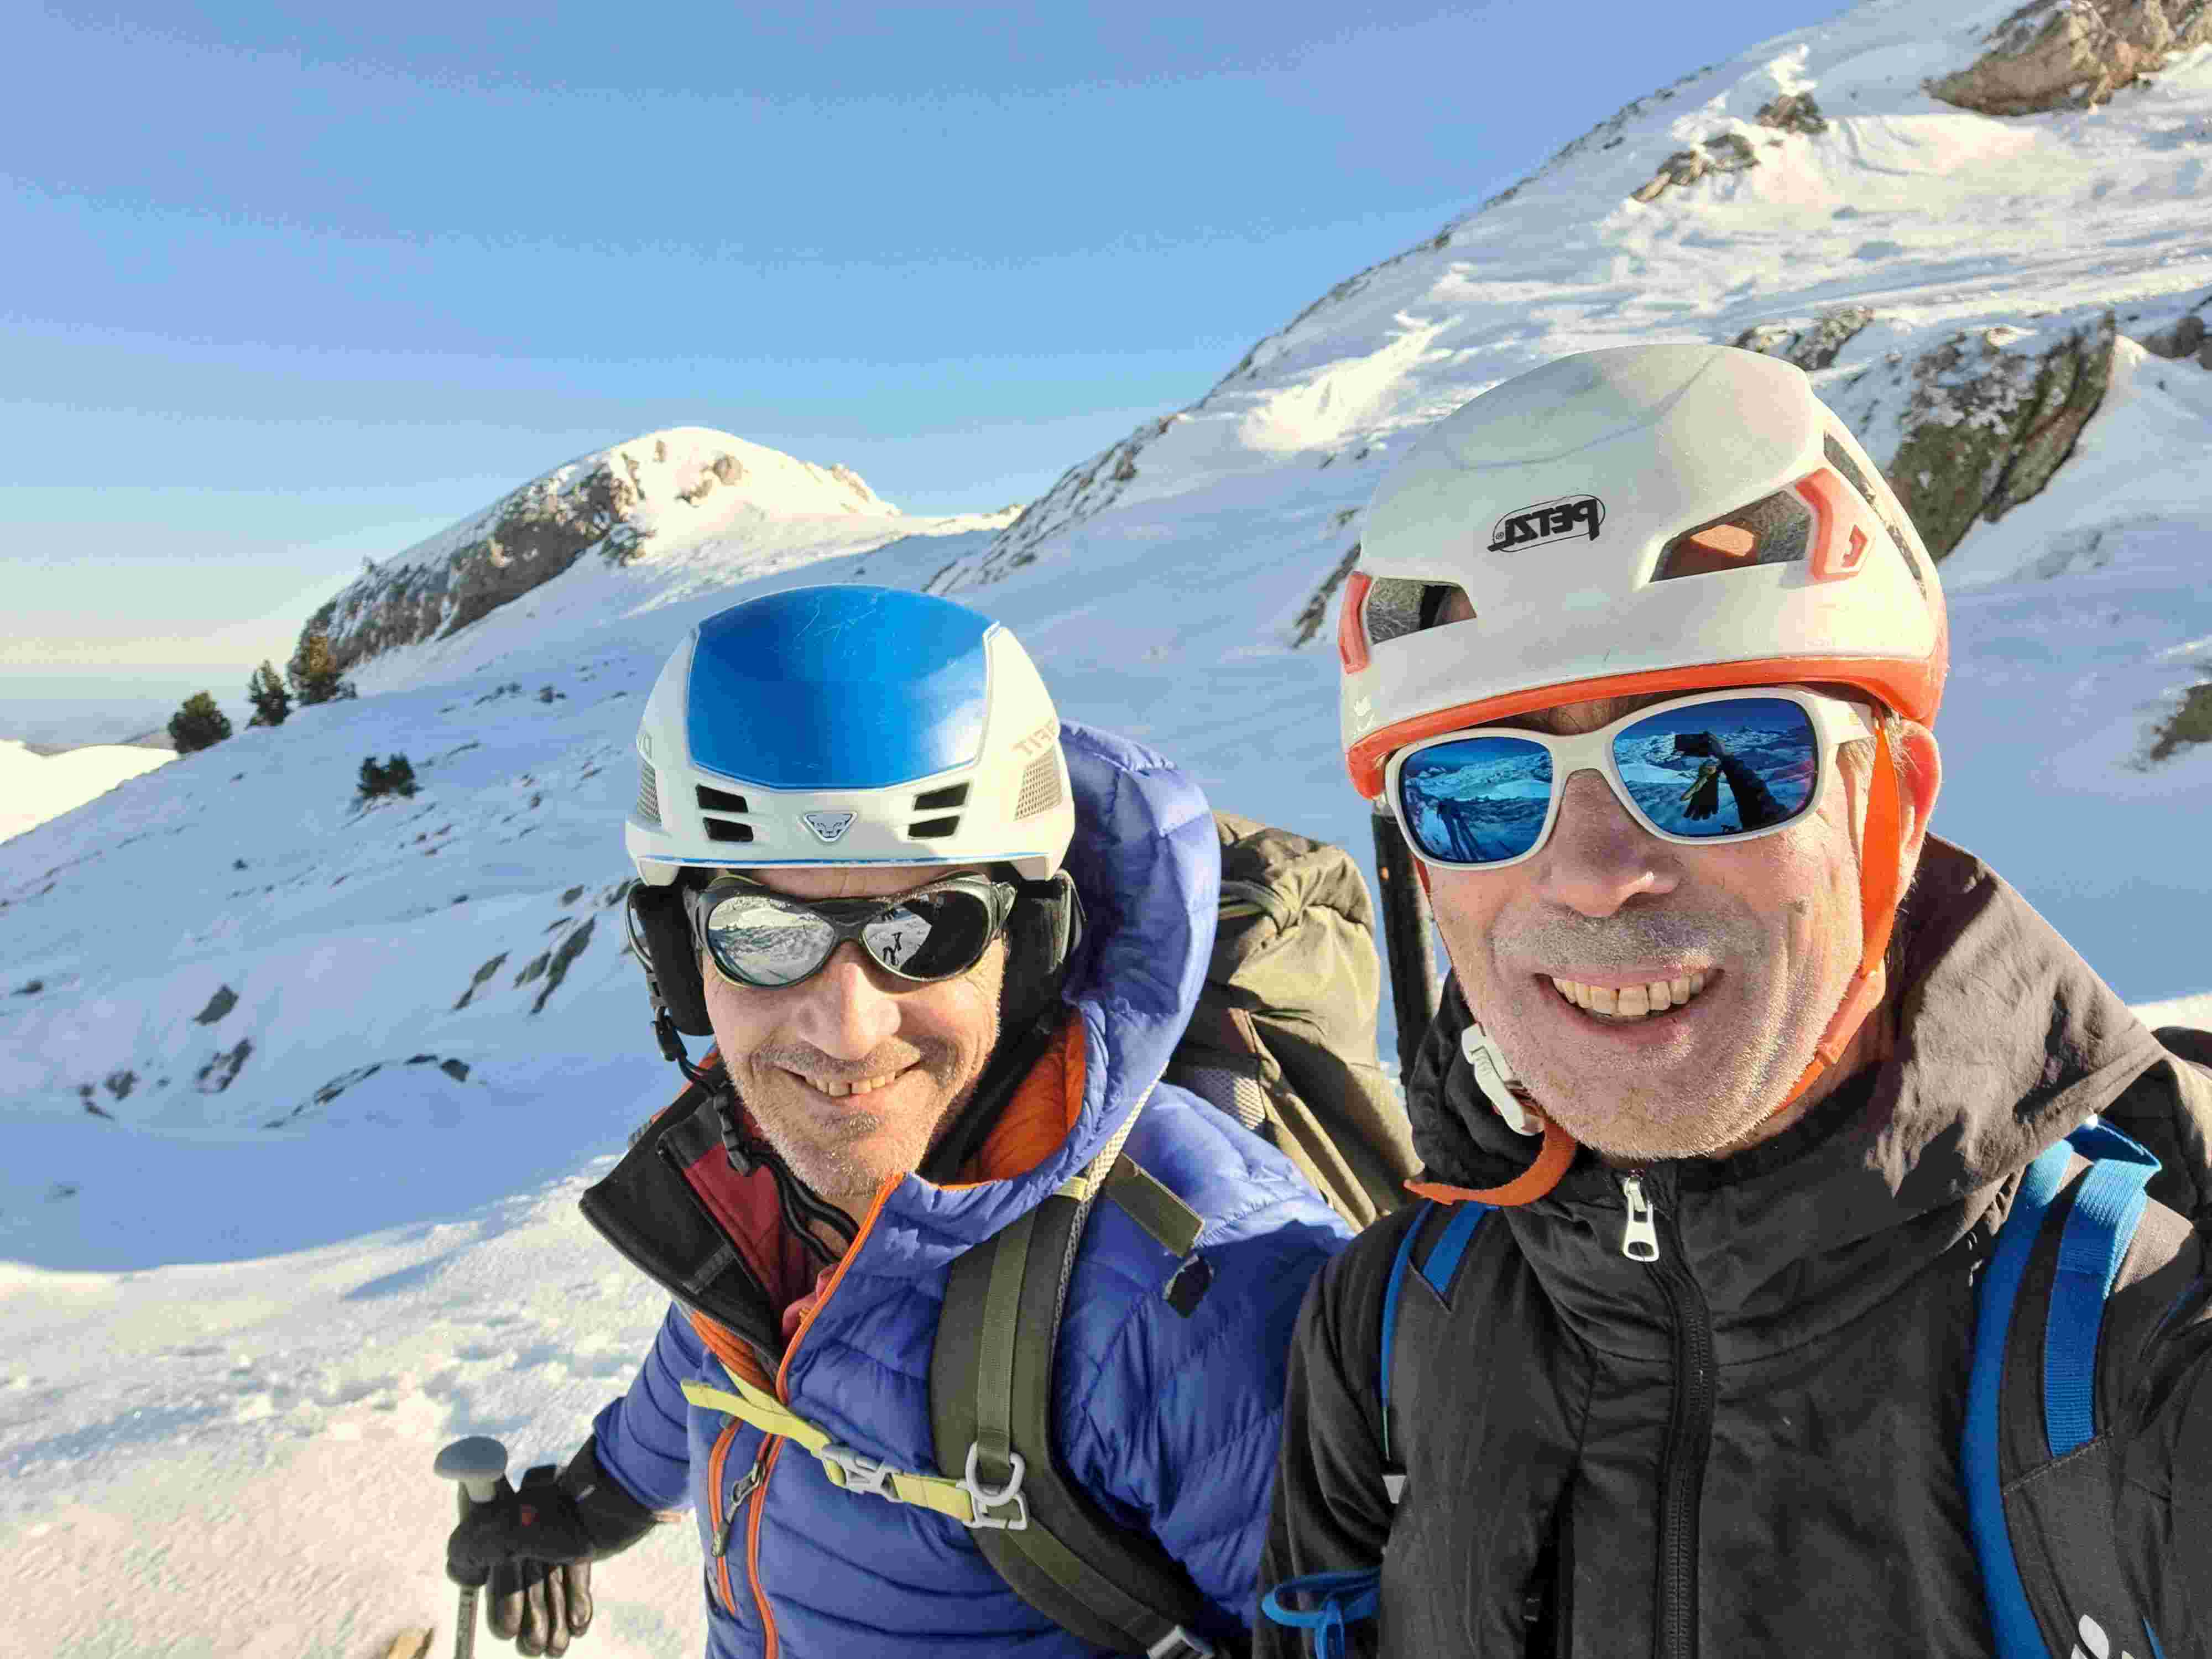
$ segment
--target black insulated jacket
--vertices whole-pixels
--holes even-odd
[[[1735,1158],[1657,1165],[1642,1173],[1661,1245],[1654,1262],[1626,1256],[1622,1177],[1585,1152],[1552,1195],[1486,1218],[1445,1289],[1446,1313],[1394,1362],[1390,1447],[1407,1480],[1395,1508],[1383,1490],[1377,1390],[1384,1286],[1416,1207],[1373,1226],[1315,1281],[1298,1328],[1262,1589],[1304,1574],[1381,1566],[1379,1612],[1349,1632],[1352,1653],[1684,1659],[1796,1654],[1984,1659],[1995,1650],[1961,1480],[1961,1445],[1979,1273],[2027,1164],[2093,1112],[2148,1146],[2163,1164],[2106,1311],[2096,1387],[2098,1430],[2063,1503],[2008,1491],[2015,1559],[2052,1654],[2153,1659],[2147,1625],[2169,1659],[2212,1657],[2212,1287],[2205,1278],[2212,1206],[2212,1038],[2147,1029],[2017,894],[1972,857],[1931,839],[1899,926],[1905,992],[1898,1053],[1858,1075],[1783,1135]],[[1408,1089],[1417,1147],[1434,1179],[1474,1188],[1502,1183],[1529,1158],[1475,1088],[1457,1043],[1469,1014],[1451,988]],[[2075,1568],[2117,1529],[2121,1583]],[[1261,1622],[1261,1656],[1305,1653],[1303,1632]],[[2040,1248],[2020,1307],[2040,1306],[2056,1248]],[[2015,1319],[2016,1341],[2034,1340],[2040,1316]],[[2042,1425],[2005,1423],[2009,1443]]]

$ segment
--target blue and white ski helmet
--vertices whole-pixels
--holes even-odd
[[[745,601],[702,621],[668,659],[651,696],[638,732],[641,787],[625,826],[625,845],[643,884],[665,887],[688,867],[1010,863],[1027,879],[1045,879],[1058,872],[1073,829],[1073,811],[1054,705],[1026,651],[1002,624],[944,599],[894,589],[846,584],[797,588]]]

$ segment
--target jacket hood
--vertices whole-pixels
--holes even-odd
[[[1930,837],[1897,927],[1902,1001],[1895,1053],[1858,1073],[1780,1136],[1729,1158],[1683,1160],[1651,1166],[1641,1178],[1722,1323],[1748,1340],[1782,1340],[1818,1307],[1831,1319],[1850,1318],[1984,1220],[2024,1167],[2166,1056],[2156,1038],[2016,891],[1972,854]],[[1474,1188],[1500,1184],[1528,1166],[1533,1145],[1504,1127],[1476,1087],[1458,1041],[1471,1016],[1454,980],[1417,1060],[1408,1097],[1416,1146],[1432,1178]],[[1551,1195],[1507,1214],[1555,1295],[1613,1323],[1625,1310],[1613,1304],[1650,1278],[1618,1250],[1626,1210],[1620,1175],[1585,1150]]]
[[[1083,1029],[1084,1097],[1074,1123],[1056,1150],[1024,1175],[969,1185],[939,1185],[910,1175],[884,1200],[874,1232],[887,1250],[923,1265],[938,1264],[1009,1224],[1097,1157],[1161,1076],[1197,1000],[1210,957],[1218,904],[1219,845],[1206,800],[1194,782],[1164,758],[1136,743],[1070,721],[1060,732],[1074,800],[1076,826],[1065,865],[1085,908],[1085,930],[1061,995]]]

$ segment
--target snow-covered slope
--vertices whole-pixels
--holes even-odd
[[[43,754],[15,739],[0,739],[0,842],[77,807],[129,778],[138,776],[176,758],[174,752],[118,744],[97,744]]]
[[[980,520],[890,542],[914,523],[853,513],[859,541],[665,538],[622,566],[596,556],[460,629],[363,663],[361,702],[319,706],[164,769],[0,848],[0,1096],[10,1153],[0,1170],[0,1588],[24,1652],[363,1656],[404,1623],[451,1618],[437,1555],[452,1499],[426,1471],[444,1437],[491,1431],[529,1462],[564,1456],[651,1331],[654,1301],[575,1218],[573,1197],[676,1080],[653,1053],[616,909],[636,715],[661,657],[690,622],[759,585],[854,579],[950,587],[1018,629],[1070,714],[1142,734],[1192,769],[1221,804],[1364,848],[1367,823],[1338,763],[1328,599],[1382,463],[1412,428],[1506,374],[1564,351],[1628,340],[1743,337],[1817,362],[1823,391],[1890,457],[1934,427],[2002,434],[1997,466],[1931,482],[1966,523],[1948,562],[1956,653],[1937,829],[1991,858],[2130,998],[2202,1022],[2212,982],[2202,827],[2212,802],[2212,374],[2178,349],[2175,325],[2212,282],[2194,189],[2212,149],[2212,61],[2196,51],[2101,106],[1999,119],[1938,104],[1920,82],[1973,60],[2005,6],[1876,3],[1693,76],[1575,143],[1519,189],[1345,285],[1262,344],[1201,404],[1079,469],[1006,535]],[[687,1531],[601,1570],[603,1659],[697,1650],[697,1561]],[[356,809],[359,762],[401,751],[415,763],[421,795]],[[2039,489],[2014,500],[2024,464],[2068,408],[2086,417]],[[2066,341],[2072,392],[2045,407],[2041,362]],[[1802,107],[1759,121],[1780,96],[1808,94],[1827,126],[1809,131]]]

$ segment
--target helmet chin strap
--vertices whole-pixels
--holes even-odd
[[[1803,1073],[1762,1121],[1768,1121],[1802,1097],[1822,1074],[1838,1065],[1863,1026],[1880,1006],[1887,986],[1885,960],[1899,897],[1903,825],[1892,752],[1886,731],[1877,723],[1861,871],[1862,958]],[[1579,1143],[1537,1107],[1493,1037],[1476,1021],[1462,1032],[1461,1048],[1478,1087],[1502,1120],[1518,1136],[1543,1136],[1535,1163],[1519,1176],[1498,1187],[1478,1190],[1417,1180],[1406,1182],[1408,1191],[1444,1203],[1474,1201],[1504,1208],[1525,1205],[1552,1192],[1571,1164]]]

